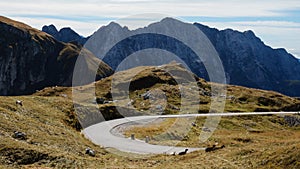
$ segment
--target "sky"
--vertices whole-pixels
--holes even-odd
[[[229,28],[241,31],[251,30],[268,45],[274,48],[284,48],[296,57],[300,58],[300,0],[253,0],[249,1],[233,0],[215,0],[211,1],[207,0],[84,0],[9,0],[0,0],[1,15],[26,23],[35,28],[41,29],[43,25],[53,24],[59,29],[63,27],[70,27],[83,36],[91,35],[95,31],[102,26],[107,25],[110,21],[122,22],[122,18],[131,17],[129,16],[144,14],[144,16],[155,15],[154,19],[145,19],[145,25],[154,21],[158,21],[166,16],[178,18],[182,21],[193,23],[196,22],[220,29],[224,29]]]

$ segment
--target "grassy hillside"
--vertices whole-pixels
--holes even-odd
[[[201,118],[196,119],[197,126],[193,127],[189,121],[175,119],[163,121],[145,126],[133,126],[125,131],[125,136],[136,132],[139,139],[150,135],[152,144],[171,144],[179,140],[178,146],[208,146],[217,142],[226,146],[224,149],[208,153],[201,151],[181,156],[160,155],[138,159],[120,156],[111,153],[85,139],[80,132],[81,127],[73,107],[72,96],[72,88],[56,87],[50,87],[42,90],[31,96],[9,97],[0,97],[0,168],[284,168],[299,168],[300,147],[299,140],[300,132],[299,127],[289,127],[282,117],[274,116],[237,117],[223,118],[218,128],[207,142],[199,143],[199,137],[205,119]],[[121,72],[116,75],[117,84],[121,85],[131,80],[128,72],[140,72],[131,81],[129,94],[134,107],[127,107],[127,103],[121,101],[117,104],[122,105],[128,109],[129,114],[133,108],[139,110],[140,114],[157,114],[151,108],[151,101],[142,99],[140,95],[148,91],[158,97],[163,90],[167,99],[165,114],[179,114],[180,100],[179,88],[169,74],[154,67],[140,67],[125,72]],[[234,86],[228,86],[225,111],[239,112],[246,111],[297,110],[300,101],[277,93]],[[113,77],[109,77],[96,82],[96,94],[101,112],[109,119],[121,116],[117,113],[114,102],[100,103],[101,98],[111,102],[110,84]],[[210,104],[210,85],[215,85],[196,78],[201,99],[200,103],[191,103],[199,109],[199,113],[208,112]],[[81,100],[77,104],[88,107],[97,106],[92,104],[94,99],[87,94],[92,91],[93,84],[73,88],[80,92]],[[28,140],[19,140],[12,137],[14,131],[26,132]],[[84,154],[86,147],[90,147],[96,151],[96,158]],[[183,71],[181,66],[167,65],[170,71],[177,72]],[[179,132],[182,127],[187,127],[191,129],[185,136]],[[169,126],[174,124],[174,120],[178,122],[175,127],[177,131],[169,130]],[[23,107],[16,105],[16,100],[23,100]],[[187,97],[196,91],[186,92]],[[150,82],[145,84],[141,81]],[[98,122],[94,121],[90,124]]]
[[[139,67],[125,71],[116,73],[115,75],[103,79],[92,84],[81,87],[73,88],[81,95],[80,102],[83,103],[92,103],[95,98],[87,95],[90,93],[95,92],[96,97],[110,101],[112,101],[112,92],[111,87],[113,82],[115,96],[114,100],[122,101],[124,95],[129,95],[135,109],[144,111],[149,113],[150,106],[150,99],[145,100],[140,96],[148,91],[157,98],[164,97],[167,99],[166,108],[164,112],[166,114],[174,114],[178,113],[177,108],[181,106],[182,96],[180,95],[184,94],[186,98],[196,98],[201,102],[195,102],[195,100],[190,100],[192,106],[196,107],[199,113],[208,113],[210,108],[212,97],[211,85],[219,86],[218,84],[210,83],[187,72],[184,68],[177,64],[173,63],[160,68],[158,67]],[[224,88],[227,92],[226,99],[225,112],[245,112],[278,111],[295,111],[300,110],[300,100],[286,96],[276,92],[253,89],[237,86],[228,85]],[[62,94],[67,94],[70,98],[72,94],[72,88],[56,87],[52,87],[39,91],[35,95],[41,96],[58,96]],[[193,78],[197,85],[190,88],[183,85],[181,90],[176,82],[184,82]],[[129,83],[129,93],[122,87]],[[127,102],[122,103],[118,103],[118,105],[126,106]],[[109,104],[99,104],[100,107],[105,107]],[[156,105],[160,103],[152,103]],[[185,77],[180,76],[185,74]],[[131,74],[137,74],[134,76]],[[184,93],[181,91],[183,89]]]
[[[252,117],[244,117],[224,118],[216,131],[209,141],[201,144],[196,141],[201,130],[202,118],[197,119],[197,123],[199,127],[193,127],[188,134],[187,140],[183,141],[178,145],[201,146],[213,145],[216,142],[226,145],[226,148],[210,153],[206,153],[201,151],[192,153],[185,156],[178,156],[160,155],[149,158],[139,159],[118,156],[107,152],[100,147],[94,145],[83,137],[73,124],[74,120],[72,104],[68,98],[60,97],[25,96],[23,97],[1,97],[0,110],[0,168],[31,168],[35,167],[44,168],[145,168],[149,167],[158,168],[265,168],[299,168],[299,164],[298,160],[300,156],[299,151],[300,147],[299,140],[300,132],[299,127],[288,127],[281,118],[274,116]],[[27,134],[28,140],[22,141],[12,138],[13,131],[21,131]],[[96,150],[96,157],[90,157],[84,154],[85,147],[90,147]],[[24,107],[18,107],[14,104],[16,99],[24,100]],[[141,134],[151,135],[153,129],[150,125],[150,129],[146,130]],[[160,124],[155,126],[160,129]],[[157,142],[164,142],[157,140]]]

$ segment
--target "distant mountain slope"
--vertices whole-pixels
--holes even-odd
[[[60,41],[68,43],[69,42],[76,42],[82,45],[84,45],[88,39],[88,38],[83,37],[70,28],[63,28],[58,31],[56,27],[54,25],[51,25],[47,26],[43,26],[42,31],[47,33],[51,35],[56,39]]]
[[[300,96],[300,64],[298,60],[284,49],[273,49],[262,42],[252,31],[240,32],[228,29],[220,31],[197,23],[193,24],[198,27],[210,40],[217,51],[223,63],[227,79],[230,84],[262,89],[277,91],[290,96]],[[157,37],[144,35],[124,39],[122,43],[115,47],[104,57],[103,61],[109,65],[114,69],[130,54],[147,48],[151,48],[169,49],[188,65],[191,70],[200,77],[204,78],[208,80],[207,74],[202,63],[197,60],[197,56],[190,51],[180,46],[179,42],[172,41],[171,44],[167,37]],[[110,43],[118,37],[125,37],[131,34],[157,29],[165,31],[170,31],[177,32],[181,30],[174,30],[173,25],[177,23],[181,25],[182,30],[186,30],[185,28],[192,25],[170,18],[166,18],[160,22],[152,24],[147,27],[131,31],[127,27],[122,27],[116,23],[112,23],[107,26],[102,27],[90,38],[98,41],[92,41],[93,45],[86,45],[91,47],[92,52],[99,57],[102,57],[100,53],[97,53],[98,49],[103,47],[105,43]],[[148,55],[143,57],[134,59],[143,63],[155,65],[158,59]],[[170,61],[167,56],[166,63]],[[144,61],[145,57],[149,60]]]
[[[0,87],[0,95],[12,95],[29,94],[45,87],[58,85],[65,86],[72,86],[72,75],[75,62],[81,50],[81,47],[70,43],[63,43],[58,41],[51,36],[43,32],[33,28],[27,25],[4,17],[0,17]],[[82,57],[85,57],[86,61],[92,61],[100,64],[101,71],[98,71],[98,79],[108,76],[112,74],[112,69],[107,65],[99,60],[90,52],[84,49]],[[93,70],[98,68],[89,65],[88,69]]]
[[[252,31],[240,32],[229,29],[220,31],[197,23],[193,24],[196,26],[206,34],[215,47],[219,54],[225,68],[225,70],[230,79],[230,84],[240,85],[250,87],[273,90],[292,96],[300,96],[300,87],[299,83],[300,77],[300,61],[290,54],[284,49],[273,49],[270,47],[265,45]]]

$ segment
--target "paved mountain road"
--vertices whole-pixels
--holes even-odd
[[[221,113],[199,114],[192,114],[170,115],[146,116],[127,117],[125,118],[108,121],[102,122],[91,126],[83,130],[84,135],[94,143],[102,146],[105,148],[113,148],[117,149],[121,151],[140,154],[162,154],[166,153],[168,154],[174,152],[179,152],[184,151],[185,147],[177,147],[169,146],[155,145],[149,144],[144,141],[138,140],[134,140],[126,138],[119,134],[115,132],[115,128],[132,122],[145,123],[156,120],[158,118],[178,118],[201,117],[226,116],[264,115],[280,115],[295,114],[299,114],[299,112],[249,112],[245,113]],[[188,148],[190,152],[199,150],[203,150],[206,148]]]

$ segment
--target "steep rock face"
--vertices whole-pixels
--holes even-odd
[[[52,36],[56,39],[60,38],[59,37],[59,33],[57,29],[54,25],[50,24],[52,25],[47,26],[43,26],[42,31],[46,33],[47,33]]]
[[[70,28],[63,28],[58,31],[54,25],[50,25],[48,26],[43,26],[42,31],[47,33],[51,35],[56,39],[60,41],[68,43],[69,42],[77,42],[79,44],[84,45],[88,39],[88,38],[83,37]]]
[[[292,96],[300,96],[300,63],[295,57],[288,53],[283,49],[273,49],[262,42],[252,31],[240,32],[228,29],[220,31],[197,23],[193,25],[198,27],[208,38],[218,53],[223,64],[227,78],[227,80],[230,84],[276,91]],[[183,23],[171,18],[166,18],[160,22],[152,24],[147,27],[131,31],[113,22],[107,26],[101,27],[90,39],[86,44],[91,51],[114,69],[116,69],[125,58],[135,52],[149,48],[155,48],[167,50],[176,55],[197,75],[208,80],[207,73],[204,68],[203,64],[196,55],[176,41],[168,39],[168,37],[157,37],[152,35],[148,36],[135,36],[128,38],[115,46],[104,45],[106,44],[114,44],[115,39],[121,39],[131,35],[158,29],[175,33],[177,31],[188,30],[187,27],[192,24]],[[163,58],[163,63],[166,63],[172,60],[172,56],[168,57],[166,53],[162,53],[148,52],[148,54],[142,53],[137,54],[131,61],[136,61],[148,65],[155,65],[162,62],[159,58]],[[108,54],[104,55],[98,51],[106,47],[111,48]],[[181,24],[181,30],[175,30],[172,28],[174,24]],[[128,68],[135,67],[130,63],[126,63]],[[161,57],[153,57],[158,54]]]
[[[22,23],[14,21],[4,17],[0,17],[0,52],[1,50],[0,59],[0,95],[12,95],[29,94],[45,87],[58,85],[65,86],[72,86],[72,74],[75,63],[81,49],[81,47],[71,44],[62,43],[56,40],[51,36],[45,33],[30,27]],[[97,78],[105,77],[112,74],[111,68],[93,56],[90,52],[84,52],[84,55],[80,56],[88,60],[92,60],[95,62],[99,62],[100,68],[104,71],[99,71]],[[92,69],[98,69],[92,67],[88,69]]]
[[[179,34],[175,31],[182,31],[176,29],[179,27],[192,27],[195,29],[191,24],[187,24],[170,18],[166,18],[160,22],[151,24],[147,27],[131,31],[126,27],[122,27],[118,24],[113,22],[106,26],[102,27],[92,35],[85,45],[85,47],[91,51],[109,65],[115,70],[123,70],[133,68],[139,66],[146,66],[167,64],[175,60],[186,65],[196,74],[204,78],[209,79],[203,63],[199,59],[199,58],[192,49],[181,41],[173,37],[165,35],[170,32],[173,34]],[[189,37],[181,37],[187,41],[191,41]],[[168,27],[172,24],[172,28]],[[173,26],[176,25],[176,28]],[[128,57],[128,59],[124,58]]]
[[[216,29],[213,29],[197,23],[195,25],[207,35],[215,47],[219,54],[225,68],[225,70],[230,79],[230,84],[240,85],[244,86],[278,91],[291,96],[299,96],[300,94],[299,82],[300,78],[300,66],[299,61],[284,49],[273,49],[270,47],[265,45],[252,31],[240,32],[228,29],[220,31]]]

